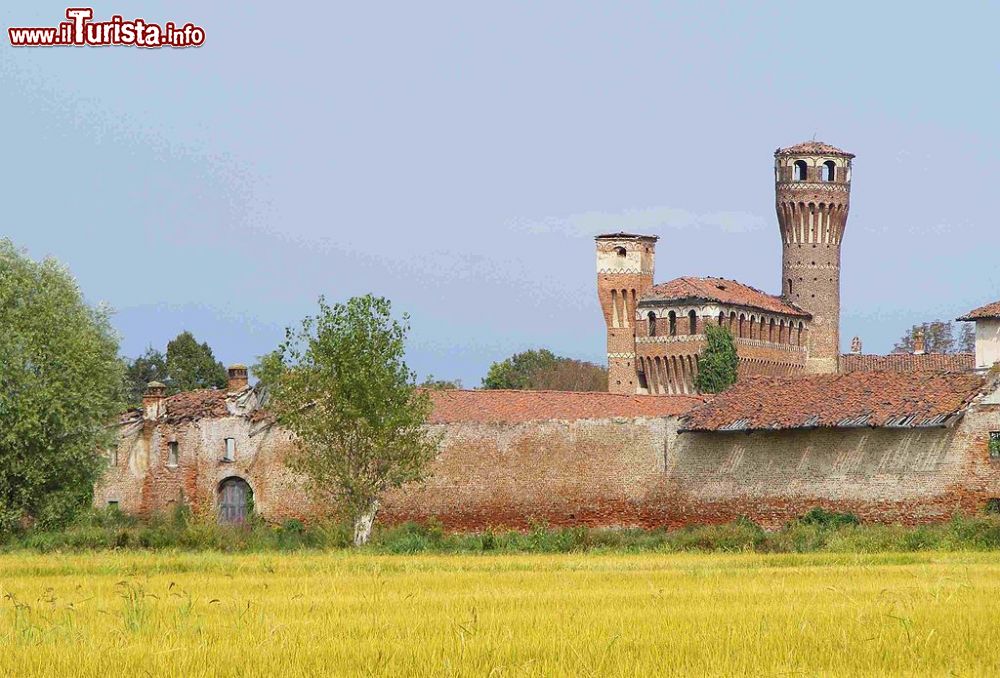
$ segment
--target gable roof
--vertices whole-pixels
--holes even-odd
[[[429,393],[434,407],[428,421],[433,424],[468,422],[493,423],[519,423],[528,421],[598,419],[617,417],[661,417],[680,416],[706,401],[702,396],[680,396],[625,395],[602,392],[582,392],[503,390],[436,390]]]
[[[974,309],[961,317],[957,318],[958,321],[974,321],[979,319],[1000,318],[1000,300]]]
[[[640,297],[640,301],[652,301],[697,302],[710,301],[806,318],[811,318],[809,313],[779,297],[771,295],[737,281],[713,277],[680,277],[665,283],[655,285]]]
[[[820,141],[811,140],[797,144],[784,148],[780,148],[775,151],[775,156],[782,155],[808,154],[809,155],[837,155],[854,159],[855,155],[833,146]]]
[[[893,353],[885,355],[845,354],[840,357],[840,371],[844,373],[863,371],[919,372],[924,371],[963,371],[975,369],[975,353],[956,353],[952,354],[932,353],[919,354],[903,353]]]
[[[913,373],[877,372],[854,372],[845,374],[798,377],[754,377],[739,382],[707,403],[692,410],[682,423],[681,431],[732,431],[798,429],[804,428],[901,427],[909,428],[947,425],[978,394],[985,384],[985,376],[967,372],[919,372]]]

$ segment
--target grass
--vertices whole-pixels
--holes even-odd
[[[862,524],[851,514],[832,513],[816,508],[776,531],[766,531],[745,518],[727,524],[670,530],[554,528],[539,525],[529,531],[494,529],[476,533],[452,533],[435,524],[407,524],[391,527],[377,526],[367,552],[386,554],[561,553],[728,552],[787,553],[829,552],[834,553],[867,553],[973,550],[1000,550],[1000,515],[988,513],[956,517],[942,523],[915,527]],[[210,551],[262,553],[349,549],[352,530],[339,523],[302,524],[294,520],[275,527],[258,522],[239,528],[219,526],[210,518],[200,520],[184,513],[141,520],[113,511],[87,513],[66,529],[50,531],[34,529],[0,539],[0,552],[77,552],[100,550]]]
[[[1000,616],[1000,556],[993,553],[823,554],[673,554],[425,555],[403,557],[365,553],[232,554],[109,551],[79,554],[9,554],[0,556],[0,675],[164,675],[442,675],[489,676],[708,675],[996,675],[1000,670],[994,623]]]

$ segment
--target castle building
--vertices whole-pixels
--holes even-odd
[[[386,494],[380,521],[434,520],[451,529],[527,528],[534,524],[655,527],[724,522],[744,516],[773,528],[815,507],[854,512],[865,521],[924,524],[1000,504],[1000,301],[978,308],[958,319],[976,323],[976,354],[927,354],[918,335],[912,354],[865,355],[857,337],[848,355],[839,355],[839,254],[848,212],[852,155],[816,141],[775,152],[776,208],[783,249],[781,295],[771,295],[734,280],[685,276],[656,285],[654,278],[656,236],[616,233],[596,237],[598,291],[607,331],[609,393],[473,390],[433,391],[429,428],[441,437],[428,480]],[[224,522],[241,522],[253,511],[271,523],[325,516],[330,507],[317,503],[285,461],[295,448],[294,436],[268,418],[262,389],[249,385],[246,366],[233,365],[227,389],[193,391],[167,396],[164,384],[151,383],[141,406],[122,415],[117,446],[108,452],[108,471],[95,488],[94,503],[145,516],[183,505]],[[734,335],[739,362],[739,382],[719,395],[695,394],[698,359],[709,324],[726,325]]]

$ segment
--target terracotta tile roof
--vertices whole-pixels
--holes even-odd
[[[945,425],[984,387],[985,377],[971,372],[918,372],[909,374],[890,372],[854,372],[848,374],[799,377],[755,377],[740,382],[705,404],[691,411],[682,424],[682,430],[736,431],[741,430],[772,430],[823,427],[843,428],[856,427],[916,427]]]
[[[855,155],[823,142],[813,140],[804,142],[785,148],[780,148],[775,151],[775,156],[787,154],[806,154],[829,155],[837,155],[851,158],[855,157]]]
[[[956,320],[960,321],[972,321],[980,319],[993,318],[1000,318],[1000,300],[980,307],[973,310]]]
[[[657,417],[680,416],[706,400],[700,396],[671,396],[625,395],[600,392],[527,391],[522,390],[435,390],[430,393],[434,407],[428,423],[480,422],[485,423],[515,423],[543,420],[601,419],[615,417]]]
[[[858,372],[886,371],[907,373],[925,371],[966,371],[975,369],[975,353],[957,353],[953,354],[931,353],[917,355],[906,353],[894,353],[886,355],[843,354],[840,360],[840,369],[841,373]]]
[[[711,301],[806,318],[812,317],[807,312],[779,297],[771,295],[737,281],[712,277],[681,277],[668,282],[655,285],[641,297],[640,301],[664,301],[691,302]]]

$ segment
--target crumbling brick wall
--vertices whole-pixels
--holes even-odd
[[[988,456],[989,431],[1000,430],[1000,405],[976,405],[952,428],[902,429],[885,428],[817,429],[746,433],[677,432],[678,420],[672,416],[525,422],[514,424],[469,422],[435,425],[443,435],[440,455],[427,482],[392,492],[385,499],[381,519],[387,522],[436,519],[450,529],[475,530],[493,527],[529,528],[532,524],[649,527],[724,522],[743,515],[773,528],[815,506],[854,512],[869,521],[919,523],[948,519],[953,513],[979,511],[991,497],[1000,497],[1000,463]],[[255,509],[275,524],[290,518],[311,519],[323,511],[306,496],[303,479],[292,474],[282,462],[292,445],[289,433],[245,417],[227,416],[168,424],[147,423],[124,430],[119,446],[119,462],[96,489],[95,504],[116,500],[125,511],[144,513],[167,510],[182,499],[199,511],[214,511],[219,483],[230,475],[245,478],[254,492]],[[166,466],[167,442],[178,442],[179,457],[176,469]],[[236,439],[236,461],[222,462],[225,437]]]

